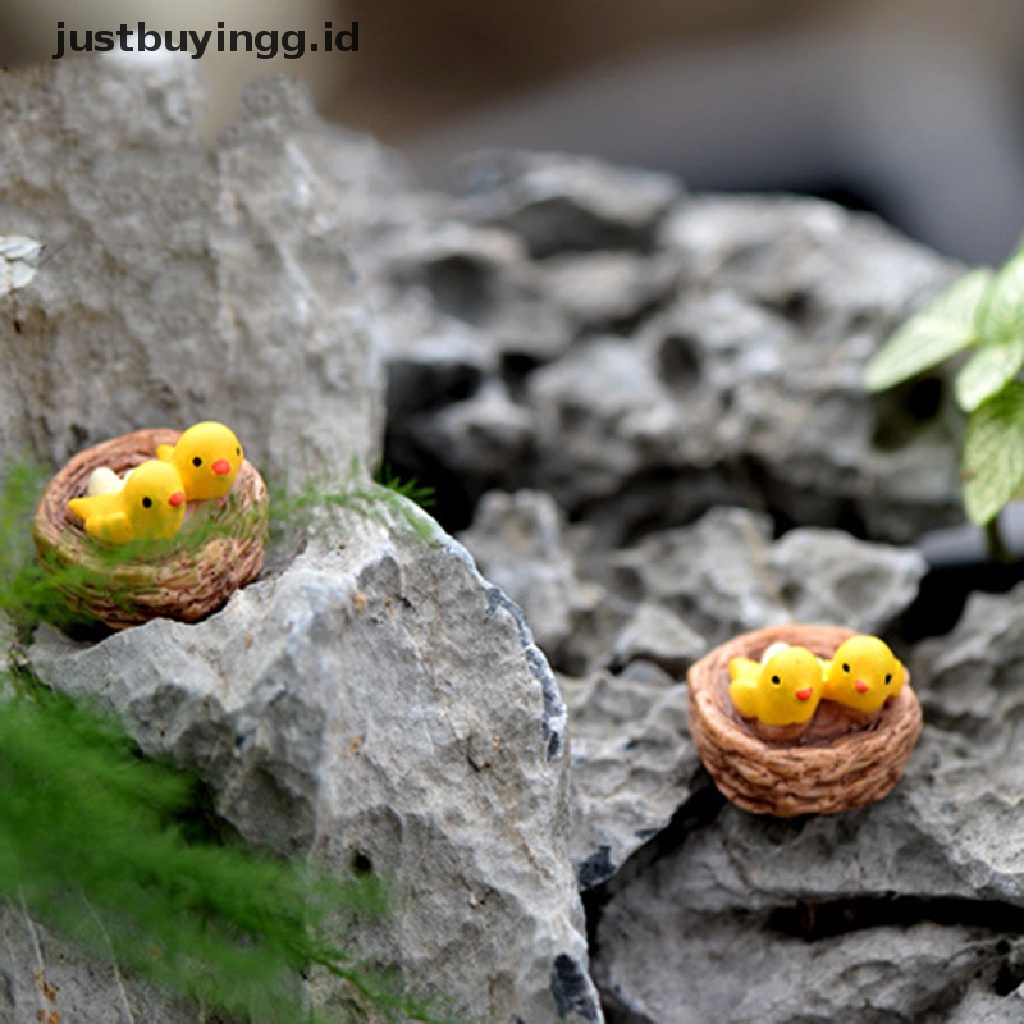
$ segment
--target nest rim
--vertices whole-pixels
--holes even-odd
[[[788,817],[811,813],[833,813],[862,807],[885,797],[899,780],[923,726],[920,705],[908,679],[898,695],[886,702],[874,721],[833,738],[803,745],[800,741],[770,742],[757,735],[734,708],[728,693],[728,661],[736,656],[758,660],[771,643],[782,642],[804,646],[820,657],[831,658],[839,645],[857,631],[839,626],[785,624],[744,633],[719,646],[692,665],[688,673],[691,734],[699,756],[718,787],[728,799],[749,812]]]
[[[270,499],[263,479],[252,464],[244,459],[227,501],[223,499],[190,503],[190,516],[203,516],[216,525],[214,534],[195,552],[172,540],[132,550],[126,559],[110,565],[102,554],[115,550],[87,535],[81,519],[68,509],[68,501],[85,493],[92,470],[105,465],[120,474],[156,456],[157,445],[176,443],[181,431],[157,428],[135,431],[94,445],[76,454],[51,478],[36,508],[32,531],[37,553],[44,567],[82,567],[83,579],[58,579],[57,585],[72,609],[117,630],[161,617],[194,623],[223,605],[234,591],[254,580],[263,567]]]

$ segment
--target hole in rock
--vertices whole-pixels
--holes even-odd
[[[1024,965],[1013,965],[1005,961],[1000,967],[993,985],[993,990],[997,996],[1006,997],[1014,993],[1024,982]]]
[[[359,876],[364,876],[370,874],[373,868],[372,861],[368,855],[361,851],[356,851],[353,855],[351,861],[352,872]]]
[[[873,446],[883,452],[893,452],[905,447],[918,435],[922,427],[935,419],[945,400],[946,385],[939,377],[925,377],[909,381],[877,396],[875,402],[875,418],[871,440]]]
[[[522,398],[526,381],[530,374],[542,364],[542,360],[535,356],[528,353],[516,352],[506,352],[501,355],[500,362],[501,377],[513,399]]]
[[[442,312],[469,323],[478,324],[484,319],[493,306],[495,286],[495,269],[482,260],[463,254],[456,254],[433,261],[424,268],[425,284],[432,294],[436,304]]]
[[[700,377],[700,363],[698,355],[698,346],[694,337],[683,333],[671,333],[663,339],[658,351],[659,374],[669,388],[680,390],[690,390],[698,385]]]
[[[898,621],[899,634],[908,642],[913,643],[925,638],[947,634],[952,630],[961,617],[970,594],[975,591],[996,594],[1006,593],[1024,580],[1024,560],[1009,564],[990,562],[968,562],[961,565],[942,566],[930,569],[921,581],[917,596]]]
[[[918,422],[925,422],[935,417],[940,409],[943,400],[945,388],[943,381],[937,377],[924,377],[908,382],[902,394],[902,403],[905,410],[912,419]]]
[[[925,923],[973,929],[990,933],[1024,934],[1024,908],[997,901],[975,900],[958,897],[928,897],[888,895],[841,899],[819,902],[803,902],[791,907],[777,908],[769,913],[766,923],[766,930],[808,941],[817,941],[871,928],[908,928]]]
[[[418,444],[408,431],[396,432],[389,427],[385,434],[383,463],[395,477],[404,482],[415,480],[418,487],[430,487],[433,491],[432,502],[426,510],[447,532],[453,534],[469,527],[478,501],[483,489],[483,484],[453,470],[443,464],[438,458]]]
[[[805,289],[795,289],[783,297],[776,307],[778,313],[791,322],[798,324],[805,324],[810,320],[813,312],[813,302],[810,293]]]
[[[457,360],[427,364],[406,361],[398,357],[389,361],[387,367],[387,407],[389,420],[411,416],[423,411],[437,409],[470,398],[477,392],[483,377],[480,368]]]

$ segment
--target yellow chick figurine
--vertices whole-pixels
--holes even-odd
[[[243,460],[243,450],[236,436],[229,428],[218,422],[204,421],[190,427],[182,433],[175,445],[158,445],[156,453],[159,459],[172,464],[178,471],[184,484],[186,498],[189,502],[222,497],[232,488]]]
[[[118,492],[71,499],[68,504],[71,511],[83,519],[86,532],[91,536],[116,544],[122,544],[139,539],[158,539],[173,537],[181,527],[186,509],[184,487],[178,471],[167,463],[152,459],[137,467]]]
[[[883,641],[873,636],[857,635],[842,643],[826,668],[824,697],[871,716],[878,711],[886,700],[899,694],[904,684],[906,673],[902,664]]]
[[[745,658],[732,658],[728,666],[730,679],[729,694],[737,710],[747,718],[753,718],[767,726],[788,726],[809,723],[822,696],[823,673],[820,661],[809,651],[796,645],[768,651],[769,656],[761,663]]]

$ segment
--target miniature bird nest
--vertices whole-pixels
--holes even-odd
[[[248,461],[243,461],[231,491],[225,498],[190,503],[182,530],[174,540],[131,546],[124,557],[86,534],[79,518],[68,510],[68,500],[85,494],[92,470],[105,465],[120,474],[156,456],[157,444],[176,444],[180,432],[163,429],[136,431],[95,446],[73,457],[49,484],[37,507],[32,534],[43,566],[52,571],[57,586],[73,609],[119,630],[160,616],[193,623],[223,605],[235,590],[252,581],[263,567],[269,508],[267,489],[259,473]]]
[[[716,648],[692,666],[688,674],[689,690],[690,730],[700,758],[724,796],[748,811],[788,817],[809,813],[830,813],[862,807],[887,795],[899,779],[923,726],[920,705],[907,680],[899,694],[885,703],[878,716],[866,724],[837,704],[823,700],[819,708],[820,722],[816,719],[798,740],[788,743],[773,743],[761,738],[735,708],[729,693],[728,662],[736,656],[758,660],[771,643],[782,642],[803,646],[821,658],[831,658],[840,644],[855,633],[847,628],[790,624],[771,627],[739,636]]]

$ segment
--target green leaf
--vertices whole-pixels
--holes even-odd
[[[983,402],[1001,390],[1024,367],[1024,335],[1018,335],[1003,342],[982,344],[957,376],[955,387],[957,402],[965,412],[971,412]]]
[[[1011,499],[1024,478],[1024,383],[1012,380],[1005,388],[980,405],[970,416],[966,426],[963,459],[965,508],[970,519],[978,525],[984,525],[993,519]]]
[[[975,321],[979,306],[992,280],[992,271],[978,268],[964,275],[938,296],[931,305],[901,326],[874,355],[867,364],[864,381],[870,391],[879,391],[902,382],[934,366],[978,341]]]
[[[983,343],[999,343],[1024,336],[1024,256],[1016,256],[1005,265],[996,277],[980,311],[978,329]]]

